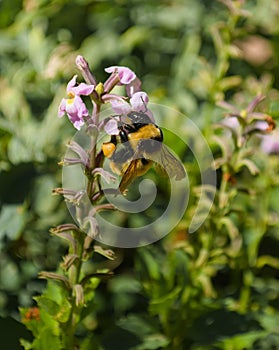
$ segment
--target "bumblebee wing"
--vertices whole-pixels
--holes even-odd
[[[141,172],[142,174],[142,167],[143,167],[141,159],[135,159],[131,161],[127,167],[127,168],[122,170],[123,174],[121,181],[119,185],[119,189],[121,193],[123,193],[135,178],[140,175]]]
[[[122,168],[122,174],[123,174],[119,187],[120,192],[123,193],[123,192],[136,177],[144,175],[150,168],[152,166],[153,162],[153,161],[145,158],[143,153],[141,149],[140,148],[140,143],[138,143],[136,152],[135,152],[132,160],[130,161],[126,167]]]
[[[186,175],[185,169],[184,168],[180,160],[175,157],[163,143],[160,152],[158,153],[158,157],[157,162],[159,165],[163,170],[163,172],[167,173],[170,177],[176,179],[174,180],[179,180],[183,179]]]

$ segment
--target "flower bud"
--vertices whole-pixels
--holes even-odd
[[[89,68],[88,62],[87,62],[83,56],[79,55],[78,55],[76,59],[76,64],[78,68],[82,73],[83,76],[85,80],[88,84],[91,84],[96,86],[97,84],[96,80]]]

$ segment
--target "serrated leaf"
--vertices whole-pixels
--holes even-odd
[[[59,336],[54,334],[52,329],[47,327],[47,328],[42,329],[40,333],[36,338],[33,343],[32,349],[49,350],[63,350],[63,346],[62,344]]]
[[[42,295],[36,298],[35,298],[40,308],[41,308],[46,311],[49,315],[54,316],[59,312],[59,304],[47,297]]]
[[[46,313],[50,315],[56,320],[62,323],[67,321],[71,310],[71,304],[66,300],[64,300],[63,304],[60,305],[56,302],[45,296],[41,296],[37,298],[36,299],[40,308],[42,308]]]

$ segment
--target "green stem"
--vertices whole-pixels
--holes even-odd
[[[247,310],[249,303],[251,291],[251,287],[253,280],[253,274],[251,270],[249,269],[248,269],[244,271],[243,281],[244,285],[241,291],[240,298],[239,306],[239,310],[241,313],[245,313]]]
[[[69,270],[69,280],[72,288],[69,292],[69,300],[71,304],[71,309],[69,317],[67,323],[62,325],[64,338],[65,349],[70,350],[76,350],[75,338],[76,326],[77,328],[79,311],[76,305],[76,299],[74,293],[74,286],[80,282],[83,259],[82,261],[83,251],[84,237],[79,234],[75,238],[78,245],[77,250],[79,258],[76,260],[75,264],[72,265]]]
[[[89,166],[86,174],[88,179],[87,187],[87,191],[88,197],[91,202],[95,190],[94,185],[95,180],[93,176],[92,177],[92,172],[95,168],[96,166],[97,144],[98,133],[96,129],[96,133],[93,137],[92,135],[91,144],[91,149],[89,153]],[[94,122],[97,127],[99,122],[99,117],[101,106],[100,104],[94,104]]]
[[[219,193],[219,201],[218,205],[221,212],[223,212],[224,208],[229,204],[228,201],[229,194],[228,191],[228,182],[226,178],[225,177],[228,172],[228,170],[226,166],[224,166],[222,170],[223,170],[223,174],[222,179],[220,186]]]

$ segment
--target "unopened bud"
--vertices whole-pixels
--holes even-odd
[[[88,62],[87,62],[83,56],[79,55],[78,55],[76,59],[76,64],[79,70],[81,71],[84,78],[87,83],[92,85],[96,86],[97,83],[95,78],[89,68]]]

